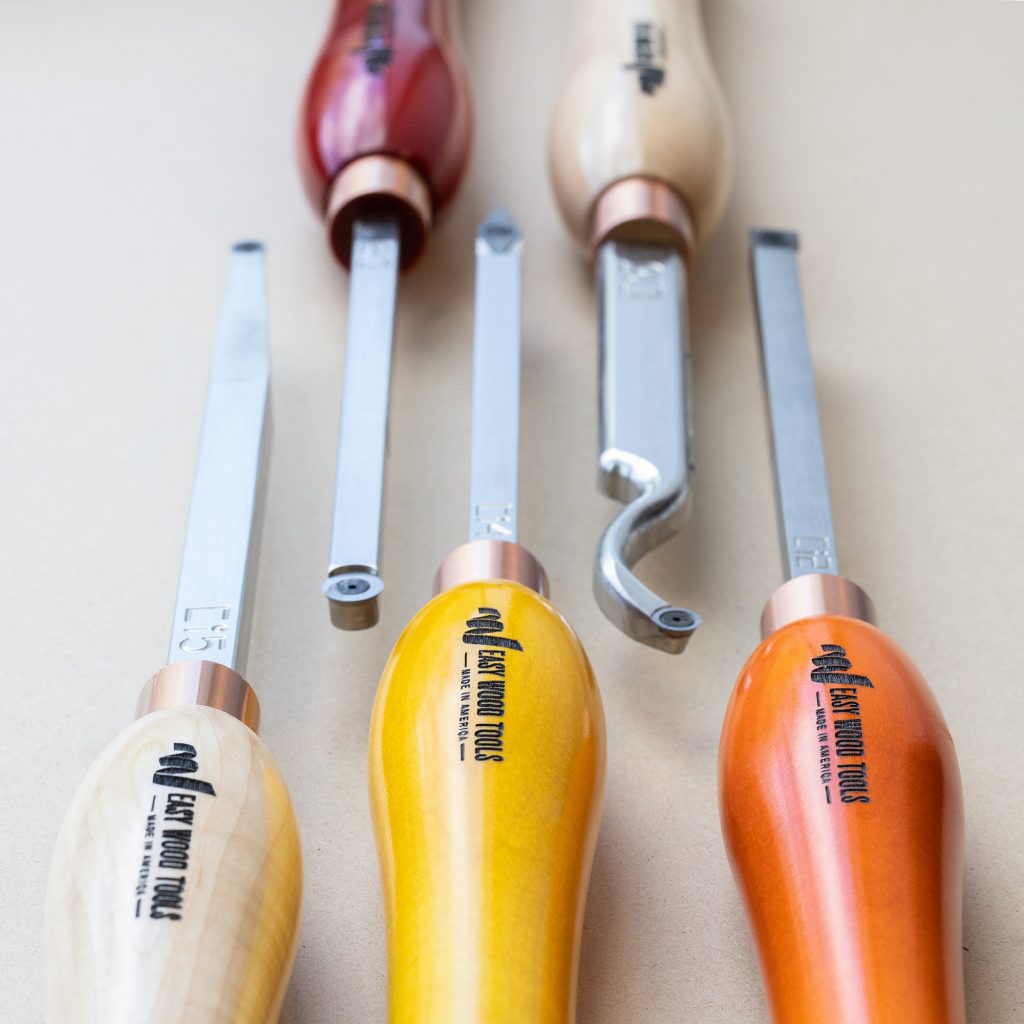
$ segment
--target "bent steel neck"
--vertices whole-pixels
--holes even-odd
[[[686,270],[683,257],[676,247],[609,240],[600,245],[597,256],[600,329],[600,434],[599,485],[605,494],[627,504],[601,536],[594,563],[594,592],[599,605],[608,619],[631,638],[669,653],[680,653],[702,620],[695,612],[666,602],[638,579],[631,569],[642,556],[678,530],[692,484],[692,433],[689,411],[690,374],[686,309]]]

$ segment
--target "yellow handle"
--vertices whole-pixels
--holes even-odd
[[[722,211],[730,179],[731,147],[724,102],[710,62],[701,21],[699,0],[579,0],[579,38],[574,61],[553,119],[550,140],[550,166],[556,196],[568,228],[583,245],[588,244],[595,201],[614,182],[635,177],[654,178],[673,188],[688,208],[699,240],[711,233]]]
[[[150,712],[119,735],[97,759],[79,789],[63,824],[52,865],[46,911],[47,1019],[53,1024],[265,1024],[277,1020],[296,946],[302,887],[299,835],[289,797],[269,750],[249,728],[225,712],[202,706],[182,706]]]
[[[417,615],[399,640],[385,670],[375,702],[370,739],[371,794],[388,920],[389,1002],[391,1024],[570,1024],[574,1019],[577,963],[586,892],[600,816],[605,768],[605,729],[601,702],[586,655],[571,628],[548,601],[521,585],[504,582],[473,582],[440,594]]]

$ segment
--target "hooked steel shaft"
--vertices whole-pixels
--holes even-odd
[[[600,608],[615,625],[633,639],[671,653],[679,653],[702,620],[695,612],[666,602],[638,579],[631,568],[644,554],[677,531],[691,487],[692,449],[689,410],[690,373],[686,313],[686,274],[682,255],[672,246],[607,241],[600,246],[597,263],[600,323],[600,486],[607,495],[627,504],[601,536],[594,563],[594,592]]]

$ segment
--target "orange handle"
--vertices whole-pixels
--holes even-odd
[[[961,941],[963,826],[962,792],[954,746],[940,711],[924,680],[903,652],[875,627],[854,619],[824,615],[793,622],[768,636],[741,672],[726,715],[719,760],[720,807],[727,848],[753,930],[774,1021],[778,1024],[964,1024]]]

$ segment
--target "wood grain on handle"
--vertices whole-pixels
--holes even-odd
[[[450,0],[336,0],[333,19],[307,84],[300,123],[299,160],[306,192],[318,213],[325,212],[328,188],[336,173],[357,158],[374,155],[394,156],[412,165],[429,186],[434,212],[450,200],[466,167],[471,137],[471,113],[469,93],[455,37],[455,16]]]
[[[961,942],[963,815],[961,785],[953,742],[934,698],[907,656],[875,627],[851,618],[819,616],[794,622],[769,635],[743,668],[727,712],[720,750],[720,803],[726,844],[751,923],[775,1024],[889,1024],[962,1024],[965,1018]]]
[[[277,1020],[296,946],[302,887],[299,838],[291,802],[273,759],[262,740],[233,716],[208,707],[185,706],[151,712],[120,734],[97,759],[76,794],[60,832],[51,872],[46,912],[47,1020],[54,1024],[268,1024]]]
[[[724,205],[731,172],[731,147],[724,103],[708,56],[698,0],[576,0],[579,11],[579,38],[572,67],[554,115],[550,138],[550,165],[555,193],[568,227],[581,244],[589,244],[590,218],[597,197],[614,182],[634,177],[654,178],[668,185],[683,199],[692,216],[698,241],[712,232]]]
[[[522,585],[505,582],[466,583],[438,596],[417,615],[400,638],[384,672],[374,708],[370,741],[371,792],[388,921],[389,1021],[396,1024],[574,1024],[576,979],[585,900],[601,811],[605,766],[605,728],[600,698],[586,655],[566,622],[546,600]]]

